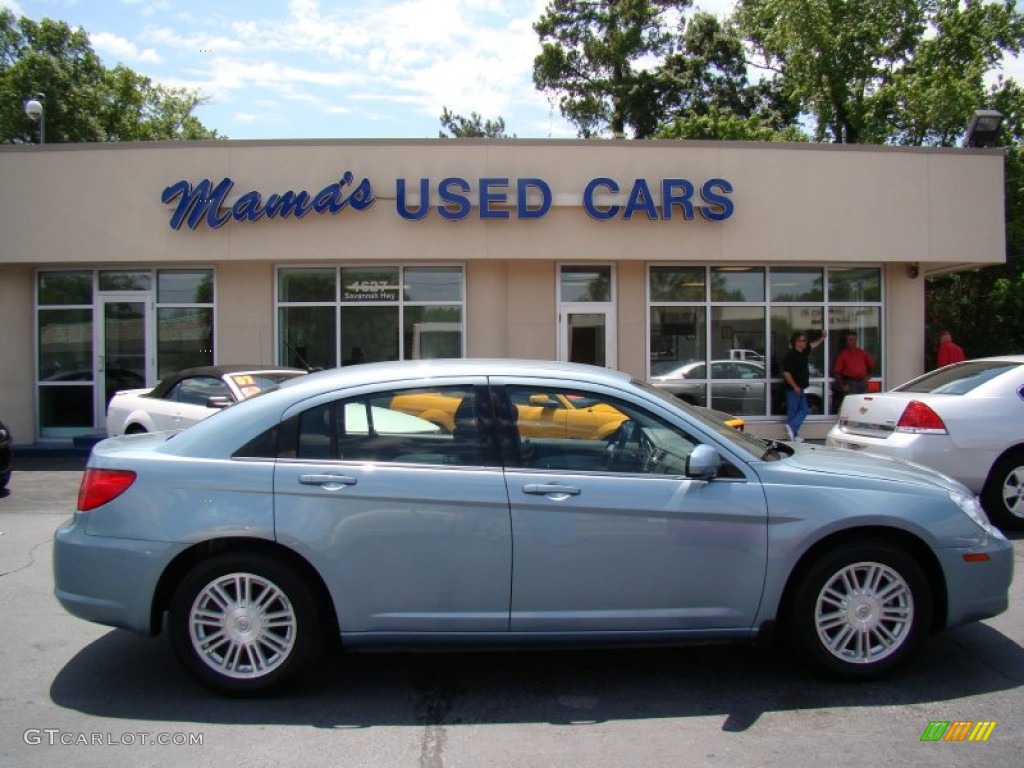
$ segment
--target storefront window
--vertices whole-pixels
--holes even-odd
[[[398,332],[399,310],[396,302],[396,306],[342,306],[340,310],[340,323],[342,364],[347,365],[356,363],[395,360],[399,359],[399,347]]]
[[[308,368],[333,368],[338,366],[339,358],[337,343],[337,308],[333,306],[291,306],[278,308],[279,327],[278,331],[280,342],[278,353],[279,362],[289,367]]]
[[[823,280],[823,270],[819,268],[789,267],[772,267],[770,273],[770,294],[772,302],[793,302],[822,301],[824,297]]]
[[[415,302],[462,301],[462,269],[455,267],[408,267],[404,271],[405,300]]]
[[[38,275],[38,302],[39,306],[56,305],[87,305],[91,306],[93,294],[93,276],[91,271],[77,271],[73,272],[43,272]]]
[[[397,303],[400,296],[399,289],[399,270],[395,268],[341,268],[342,302],[355,302],[378,301]]]
[[[404,315],[404,359],[462,358],[462,337],[461,308],[456,306],[415,306],[406,308]]]
[[[462,268],[457,266],[359,267],[279,269],[278,315],[279,362],[295,366],[331,367],[377,361],[463,356],[463,314],[464,278]],[[335,298],[334,285],[340,285],[340,294]]]
[[[119,271],[106,270],[99,273],[99,291],[150,291],[152,286],[152,272],[148,270],[144,271]]]
[[[181,369],[214,364],[214,274],[212,269],[183,269],[179,270],[158,270],[157,276],[156,338],[157,342],[157,377],[161,379]]]
[[[763,268],[755,267],[713,267],[711,271],[711,300],[718,302],[763,302],[765,297],[765,272]]]
[[[822,305],[803,305],[799,306],[776,306],[771,309],[772,375],[777,381],[772,385],[771,414],[781,416],[786,414],[785,387],[781,379],[783,362],[790,348],[790,337],[797,332],[805,333],[811,341],[820,336],[823,327],[824,311]],[[825,363],[826,346],[822,344],[812,349],[808,359],[811,384],[806,391],[811,414],[824,414],[825,401],[823,378],[828,375]]]
[[[190,308],[158,307],[157,312],[158,378],[163,378],[185,368],[209,365],[213,363],[213,308]]]
[[[611,302],[611,266],[587,266],[562,266],[560,272],[560,300],[567,303],[572,302]]]
[[[845,302],[858,301],[881,302],[881,273],[879,268],[831,268],[829,272],[829,300],[835,302]]]
[[[807,332],[813,339],[828,323],[829,339],[812,351],[810,358],[811,381],[808,394],[813,414],[834,412],[840,396],[832,389],[831,364],[841,349],[844,331],[856,332],[859,344],[876,360],[875,377],[881,376],[882,341],[881,270],[876,267],[705,267],[652,265],[649,270],[650,317],[649,356],[652,381],[689,401],[746,416],[784,415],[785,407],[781,368],[793,331]]]
[[[279,274],[279,290],[278,299],[282,302],[334,302],[336,298],[336,269],[296,269],[282,270]]]
[[[652,302],[687,302],[698,301],[702,302],[706,300],[706,288],[705,269],[701,267],[673,267],[652,266],[650,273],[650,297]]]
[[[37,338],[39,431],[42,438],[70,437],[92,428],[94,423],[93,390],[94,371],[93,276],[92,271],[69,271],[65,272],[41,272],[38,276]]]
[[[159,270],[157,280],[158,287],[157,294],[157,302],[161,304],[212,304],[214,300],[213,293],[213,270]]]

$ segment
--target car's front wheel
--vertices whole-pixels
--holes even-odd
[[[830,551],[815,562],[804,576],[797,590],[790,614],[790,627],[796,641],[820,667],[845,678],[867,678],[879,675],[902,663],[924,640],[931,623],[933,598],[926,576],[917,562],[902,550],[883,543],[862,542],[850,544]]]
[[[995,524],[1004,529],[1017,530],[1024,530],[1024,451],[1018,450],[1002,458],[992,469],[982,494],[985,510]]]
[[[187,574],[173,595],[169,613],[169,629],[175,653],[186,668],[203,683],[219,692],[231,695],[255,695],[265,693],[293,679],[317,651],[317,615],[310,592],[294,572],[274,559],[261,554],[226,554],[202,562]]]

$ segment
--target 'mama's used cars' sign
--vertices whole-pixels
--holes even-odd
[[[376,201],[370,180],[364,177],[357,184],[353,172],[345,171],[340,178],[314,193],[304,190],[263,195],[255,189],[229,199],[235,182],[227,176],[215,185],[209,178],[194,184],[182,179],[165,188],[160,198],[163,203],[176,205],[170,219],[171,228],[177,230],[184,225],[193,230],[203,223],[215,230],[230,221],[243,222],[292,217],[299,220],[310,213],[335,215],[347,208],[359,212],[369,209]],[[479,178],[475,187],[462,177],[447,177],[434,184],[427,178],[420,178],[413,191],[405,178],[395,180],[395,204],[398,215],[409,221],[423,220],[433,214],[450,221],[466,220],[475,209],[480,220],[539,219],[548,213],[554,200],[550,185],[541,178]],[[670,220],[677,214],[690,221],[697,215],[708,221],[723,221],[733,216],[732,184],[723,178],[710,178],[698,185],[687,178],[663,178],[652,183],[641,177],[624,186],[612,178],[595,177],[585,185],[580,203],[590,217],[598,221],[644,217],[650,220]],[[624,201],[612,202],[607,198],[624,193]]]

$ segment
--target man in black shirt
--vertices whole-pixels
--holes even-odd
[[[783,375],[786,387],[787,421],[786,426],[787,434],[790,440],[800,442],[799,430],[809,411],[809,407],[806,395],[806,389],[809,383],[809,356],[811,351],[823,343],[828,333],[823,331],[820,337],[809,343],[805,332],[794,332],[790,338],[790,348],[783,361]]]

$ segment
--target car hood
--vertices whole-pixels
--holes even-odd
[[[865,481],[880,480],[960,492],[970,497],[974,495],[964,485],[950,477],[928,467],[901,459],[874,455],[857,451],[802,444],[795,446],[795,454],[782,462],[800,470],[838,477],[854,478]]]

